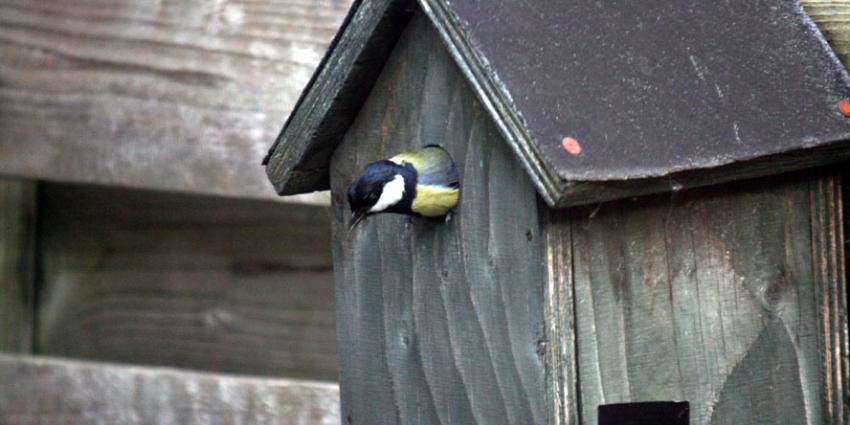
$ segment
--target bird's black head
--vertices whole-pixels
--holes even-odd
[[[354,227],[368,215],[383,212],[393,208],[405,200],[405,192],[409,190],[410,185],[415,179],[415,174],[411,175],[412,171],[407,167],[402,166],[388,160],[383,160],[368,164],[361,172],[350,186],[348,190],[348,198],[351,214],[350,228]]]

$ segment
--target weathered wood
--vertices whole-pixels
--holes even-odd
[[[567,210],[561,209],[553,210],[543,206],[539,209],[545,216],[545,232],[546,264],[547,268],[544,310],[546,321],[546,335],[544,341],[546,376],[546,399],[549,425],[580,425],[580,415],[577,354],[576,349],[576,335],[572,240]]]
[[[843,242],[844,240],[844,280],[847,281],[847,276],[850,276],[850,253],[850,227],[850,213],[848,213],[848,205],[850,205],[850,173],[845,171],[841,177],[841,189],[842,195],[841,210],[843,219],[844,229]],[[848,362],[848,366],[850,366],[850,362]]]
[[[552,221],[550,232],[571,232],[573,257],[564,256],[573,261],[577,337],[573,341],[561,340],[577,352],[581,416],[572,423],[595,423],[599,404],[660,400],[684,400],[690,402],[692,423],[696,425],[815,424],[847,424],[846,296],[840,242],[840,201],[834,177],[786,177],[671,194],[572,210],[568,216]]]
[[[174,366],[215,371],[337,380],[332,266],[327,209],[319,207],[94,187],[45,184],[40,196],[42,282],[38,318],[37,353],[130,363]]]
[[[36,425],[69,424],[82,425],[111,424],[134,425],[264,425],[339,425],[338,387],[334,384],[280,379],[261,379],[183,372],[167,369],[134,367],[0,355],[0,411],[0,423],[12,425]]]
[[[850,63],[850,19],[850,3],[846,0],[800,0],[800,3],[806,12],[816,24],[842,63],[847,67]]]
[[[6,0],[0,3],[0,164],[1,174],[52,180],[86,182],[246,197],[276,197],[259,163],[310,76],[347,11],[350,0],[229,0],[212,2],[203,0],[94,0],[68,1]]]
[[[543,309],[545,266],[535,189],[477,101],[424,16],[419,13],[404,32],[363,109],[331,160],[331,176],[339,346],[340,350],[342,416],[345,423],[368,425],[393,424],[545,424],[544,327]],[[344,193],[353,176],[368,162],[430,143],[440,143],[453,155],[462,176],[461,205],[450,223],[390,215],[372,217],[349,234],[345,224],[348,214]]]
[[[29,352],[32,347],[34,320],[34,290],[36,217],[35,213],[36,203],[36,183],[32,181],[0,179],[0,351],[11,352]]]
[[[850,347],[848,343],[848,330],[847,291],[843,220],[844,221],[842,181],[841,176],[819,180],[810,184],[810,191],[812,226],[813,265],[817,292],[816,296],[820,358],[822,369],[823,407],[831,424],[850,424],[850,363]]]
[[[282,194],[292,194],[327,189],[329,185],[329,159],[362,106],[394,45],[411,14],[414,4],[413,0],[374,0],[355,3],[340,33],[299,101],[265,160],[267,174],[278,192]]]

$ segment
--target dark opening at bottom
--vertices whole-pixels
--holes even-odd
[[[689,402],[640,402],[638,403],[629,403],[600,405],[598,409],[599,425],[689,425]]]

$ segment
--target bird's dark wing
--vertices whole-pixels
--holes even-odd
[[[408,163],[412,165],[417,172],[418,177],[417,184],[430,186],[459,187],[459,178],[458,171],[453,161],[447,151],[440,147],[435,145],[429,145],[418,151],[406,152],[394,156],[390,160],[399,164]]]

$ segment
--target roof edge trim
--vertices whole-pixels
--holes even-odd
[[[502,135],[520,160],[545,202],[551,207],[557,207],[561,203],[564,192],[570,185],[558,176],[556,172],[548,166],[532,141],[520,116],[512,105],[504,87],[480,55],[463,34],[463,28],[458,17],[451,13],[444,0],[418,0],[418,2],[435,27],[454,60],[471,85],[475,94],[496,125]]]
[[[414,0],[356,0],[310,81],[305,88],[263,163],[266,167],[266,173],[279,195],[289,195],[327,189],[329,185],[329,169],[330,157],[367,98],[385,63],[415,9]]]

